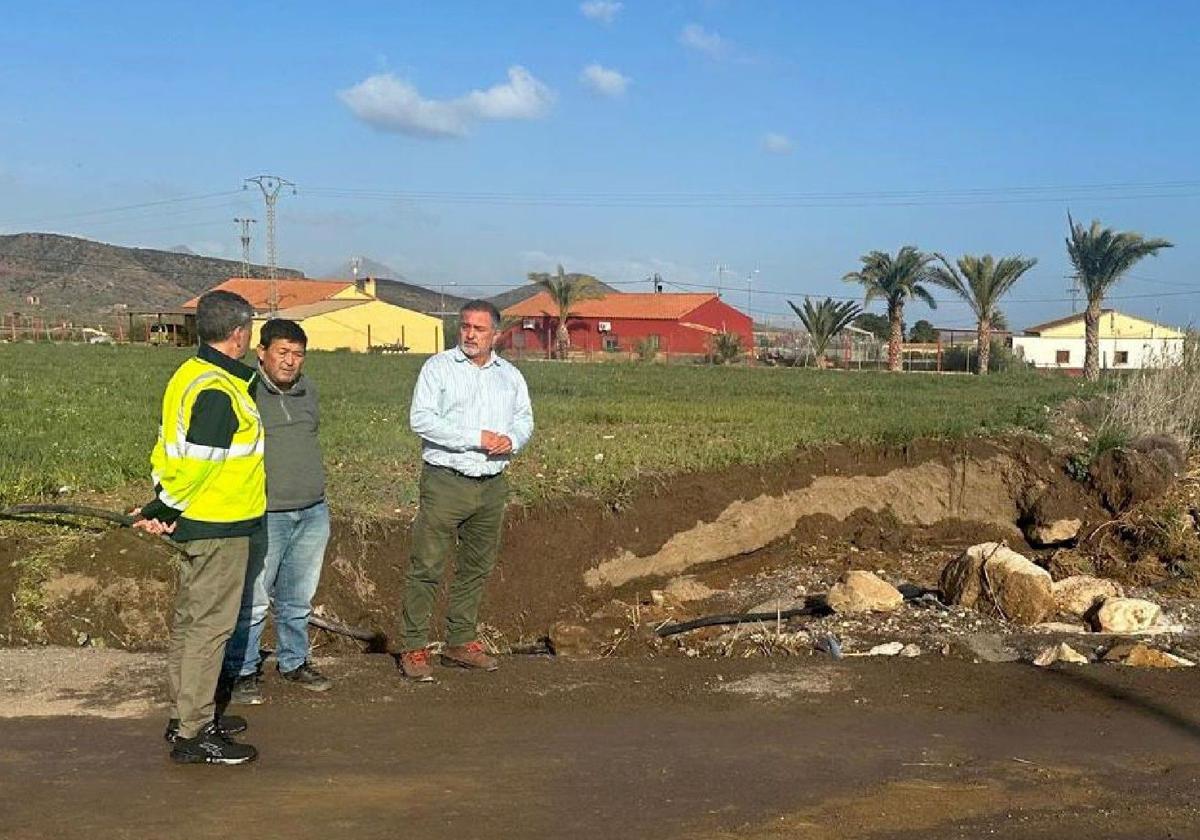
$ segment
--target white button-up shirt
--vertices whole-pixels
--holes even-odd
[[[512,442],[513,455],[528,443],[533,431],[533,415],[526,382],[518,369],[493,352],[485,365],[479,367],[457,347],[431,356],[422,367],[413,393],[410,411],[410,426],[423,440],[423,458],[426,463],[449,468],[470,476],[493,475],[505,470],[511,455],[488,456],[481,446],[481,432],[486,430],[507,436]]]

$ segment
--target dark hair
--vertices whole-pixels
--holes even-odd
[[[235,329],[248,326],[252,320],[254,312],[249,302],[240,295],[224,290],[213,290],[202,295],[198,302],[196,312],[196,326],[199,340],[204,343],[223,341],[231,336]]]
[[[499,329],[501,322],[501,316],[499,311],[494,304],[488,301],[480,299],[475,299],[469,301],[459,308],[460,317],[467,312],[483,312],[490,315],[494,328]]]
[[[260,332],[260,346],[265,349],[269,349],[273,341],[279,339],[298,343],[307,347],[307,336],[301,325],[290,319],[272,318],[266,321]]]

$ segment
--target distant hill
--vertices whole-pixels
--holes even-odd
[[[530,283],[513,289],[494,296],[488,299],[501,311],[534,296],[543,290],[535,284]],[[598,281],[597,288],[606,294],[619,293],[620,290]],[[574,275],[567,274],[568,279]]]
[[[358,276],[362,278],[372,277],[407,282],[407,278],[402,273],[387,265],[365,257],[360,257]],[[349,258],[320,276],[340,279],[353,277],[353,258]]]
[[[194,296],[242,273],[241,262],[161,250],[125,247],[57,234],[26,233],[0,236],[0,313],[20,312],[25,315],[95,321],[123,307],[131,309],[173,309]],[[292,268],[279,268],[280,277],[304,277],[303,273]],[[251,266],[251,276],[266,276],[265,266]]]
[[[448,292],[443,296],[440,289],[430,289],[405,282],[387,279],[376,279],[376,294],[379,299],[395,305],[421,312],[430,313],[444,311],[452,312],[468,300]]]

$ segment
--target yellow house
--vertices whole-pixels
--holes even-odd
[[[376,299],[339,299],[335,298],[278,311],[277,317],[293,320],[300,324],[308,336],[308,349],[329,350],[345,349],[361,352],[374,348],[384,348],[422,354],[433,354],[443,349],[443,323],[441,319],[410,310]],[[260,329],[270,316],[262,313],[254,318],[253,344],[257,345]]]
[[[337,280],[232,278],[214,288],[233,292],[245,298],[255,309],[253,343],[257,344],[261,326],[273,315],[299,322],[308,336],[308,348],[315,350],[345,349],[362,352],[374,348],[383,348],[422,354],[433,354],[443,349],[443,323],[441,319],[377,299],[375,280],[368,279],[359,283]],[[198,297],[185,303],[182,308],[194,312]]]
[[[1127,369],[1155,367],[1178,358],[1182,351],[1185,335],[1183,331],[1111,309],[1101,311],[1099,326],[1100,368]],[[1083,368],[1085,348],[1085,324],[1083,312],[1027,328],[1022,335],[1013,337],[1013,351],[1038,367],[1077,371]]]

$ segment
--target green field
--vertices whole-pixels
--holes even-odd
[[[526,501],[573,492],[615,496],[640,478],[731,464],[766,462],[800,445],[836,441],[898,442],[920,437],[958,437],[1020,428],[1045,429],[1048,407],[1086,387],[1066,377],[1028,373],[976,377],[628,363],[572,364],[523,362],[532,395],[537,427],[533,443],[514,465],[515,486]],[[51,497],[66,486],[74,493],[103,493],[133,504],[148,495],[148,454],[157,430],[160,394],[167,379],[188,352],[167,348],[0,344],[0,505]],[[321,386],[322,438],[330,479],[330,500],[341,512],[387,512],[413,504],[420,446],[406,425],[410,393],[422,358],[313,352],[305,369]]]

